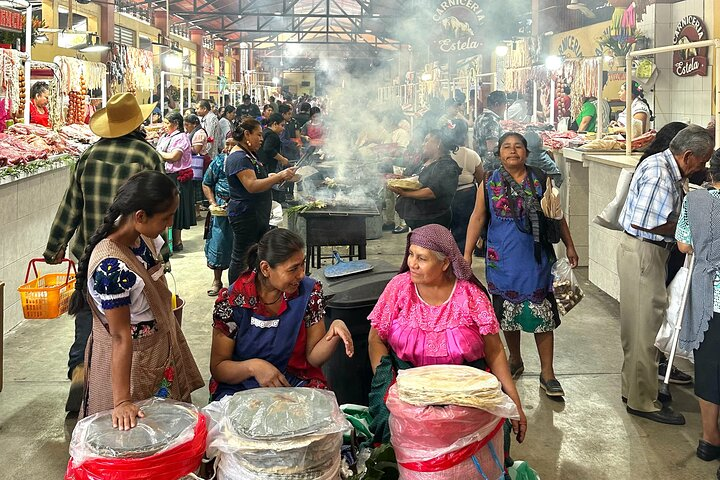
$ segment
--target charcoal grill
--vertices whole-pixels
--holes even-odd
[[[308,273],[311,267],[319,269],[322,261],[321,246],[349,246],[349,259],[353,260],[356,255],[358,259],[367,259],[366,247],[367,243],[366,218],[380,214],[377,206],[371,201],[359,205],[329,205],[325,208],[305,211],[299,214],[305,219],[306,225],[305,239],[306,245],[306,270]]]

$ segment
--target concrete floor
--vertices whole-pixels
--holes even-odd
[[[619,338],[618,303],[585,281],[586,297],[564,320],[556,335],[556,372],[566,391],[565,403],[548,399],[538,388],[539,363],[532,338],[527,334],[522,338],[526,372],[517,382],[529,423],[527,438],[522,446],[513,445],[513,458],[527,460],[544,480],[659,479],[714,479],[719,462],[705,463],[695,457],[695,450],[700,433],[699,409],[691,388],[673,387],[674,407],[685,414],[688,423],[681,427],[662,425],[627,415],[620,400],[620,370],[622,355]],[[63,477],[68,459],[68,446],[75,421],[66,419],[63,410],[69,383],[66,377],[67,352],[73,336],[72,318],[65,316],[55,320],[25,322],[5,336],[5,384],[0,396],[0,479],[59,479]],[[201,228],[197,227],[184,235],[185,251],[173,259],[172,264],[179,292],[187,301],[184,313],[184,330],[201,371],[207,378],[210,344],[212,299],[204,294],[212,278],[205,266]],[[381,259],[400,266],[406,236],[386,234],[381,240],[371,241],[368,250],[370,259]],[[196,405],[205,405],[208,396],[206,387],[192,395]],[[482,262],[477,260],[475,270],[481,272]],[[687,371],[692,371],[690,365],[680,364]]]

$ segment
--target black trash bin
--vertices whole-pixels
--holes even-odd
[[[340,345],[323,367],[323,371],[340,404],[350,403],[362,405],[367,405],[371,382],[373,376],[368,354],[368,338],[370,323],[367,318],[387,284],[398,273],[398,268],[382,261],[370,261],[375,266],[372,271],[329,280],[319,271],[312,275],[322,282],[324,293],[327,299],[325,320],[327,328],[336,319],[342,319],[346,324],[353,338],[355,352],[351,359],[345,355],[344,345]]]

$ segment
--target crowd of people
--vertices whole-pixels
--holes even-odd
[[[81,157],[52,227],[44,258],[59,263],[74,235],[73,255],[80,259],[76,290],[69,309],[76,322],[75,341],[71,349],[68,375],[72,382],[66,410],[86,415],[112,409],[114,426],[131,429],[141,415],[135,402],[156,395],[185,401],[204,383],[178,323],[173,318],[169,291],[163,275],[168,252],[163,236],[171,227],[173,251],[183,250],[181,231],[194,225],[197,187],[216,214],[207,217],[205,252],[213,280],[207,294],[218,297],[213,310],[210,391],[213,401],[245,389],[272,386],[330,388],[320,368],[342,343],[347,356],[356,355],[351,334],[341,319],[326,325],[322,284],[306,276],[303,239],[289,230],[269,227],[273,187],[298,180],[291,163],[304,141],[308,146],[322,139],[326,128],[318,107],[271,102],[261,110],[246,97],[242,105],[215,112],[209,101],[200,100],[194,112],[165,114],[165,132],[154,148],[142,138],[142,125],[155,105],[139,105],[131,94],[118,94],[91,118],[90,127],[102,139]],[[508,103],[504,92],[493,92],[475,123],[474,149],[467,148],[468,125],[455,100],[447,102],[444,115],[437,110],[418,124],[415,140],[401,118],[390,121],[389,137],[402,153],[394,153],[406,176],[416,175],[421,187],[415,190],[388,187],[386,221],[395,231],[411,229],[400,273],[389,282],[368,320],[372,324],[367,355],[374,372],[369,404],[376,442],[389,441],[385,395],[398,370],[429,364],[465,364],[491,370],[519,410],[519,420],[511,423],[518,442],[524,440],[528,425],[514,381],[525,372],[520,348],[522,331],[533,335],[540,360],[539,385],[550,398],[566,395],[554,371],[554,331],[561,324],[551,270],[557,258],[552,244],[562,242],[571,268],[580,262],[566,221],[547,218],[540,204],[551,176],[559,184],[562,176],[535,133],[503,132],[499,127]],[[625,234],[617,255],[620,283],[621,341],[624,353],[621,396],[629,414],[671,425],[685,422],[658,393],[658,353],[653,344],[667,305],[666,285],[674,274],[665,265],[681,263],[685,254],[697,251],[688,321],[692,328],[684,329],[680,345],[695,351],[695,382],[704,426],[696,455],[705,460],[720,458],[718,361],[720,293],[714,219],[707,223],[707,213],[720,209],[720,150],[713,154],[714,138],[706,128],[675,123],[662,128],[636,169],[620,219]],[[682,179],[705,180],[708,159],[710,188],[684,194]],[[475,276],[470,266],[477,255],[485,256],[486,287]],[[373,144],[376,132],[367,130],[356,141],[358,149]],[[674,369],[672,378],[689,383],[690,377]],[[506,356],[499,334],[502,330],[510,356]],[[406,225],[396,223],[395,211]]]

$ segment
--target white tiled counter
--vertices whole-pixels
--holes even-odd
[[[559,190],[564,213],[578,254],[580,258],[579,266],[588,266],[589,249],[588,236],[588,170],[583,163],[582,159],[583,153],[568,147],[560,151],[553,151],[556,163],[563,176],[564,181]],[[564,246],[561,242],[557,248],[558,256],[565,256]]]
[[[21,175],[17,178],[0,180],[0,250],[0,283],[5,282],[3,309],[4,317],[3,334],[17,326],[23,319],[17,288],[23,283],[28,263],[32,258],[40,258],[45,248],[53,219],[69,183],[69,166],[60,162],[53,166],[47,167],[31,175]],[[44,269],[40,274],[52,271],[57,271],[57,267]]]
[[[641,155],[633,155],[629,157],[623,154],[585,154],[585,163],[588,167],[589,183],[588,217],[589,233],[589,261],[588,270],[589,280],[613,298],[618,299],[619,293],[619,281],[616,260],[616,252],[624,232],[609,230],[591,222],[615,196],[617,182],[622,169],[629,169],[634,170]]]

